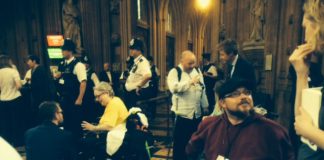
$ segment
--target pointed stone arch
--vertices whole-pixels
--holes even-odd
[[[155,18],[155,36],[154,43],[154,47],[153,47],[155,52],[154,59],[155,63],[158,67],[160,70],[161,77],[160,82],[160,89],[163,90],[167,89],[166,85],[166,80],[167,72],[165,68],[166,68],[166,39],[165,20],[167,15],[169,0],[154,0],[155,8],[156,6],[155,13],[156,17]]]
[[[188,12],[192,5],[193,0],[172,0],[174,1],[170,1],[171,10],[173,10],[175,14],[174,13],[175,23],[176,21],[175,28],[175,55],[176,53],[175,59],[175,63],[179,63],[180,59],[181,52],[188,49],[187,31],[187,30],[183,28],[187,28],[188,25],[190,20],[191,12]]]

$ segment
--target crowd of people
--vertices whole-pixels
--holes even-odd
[[[91,67],[91,63],[88,57],[84,56],[80,59],[74,57],[76,47],[72,40],[66,39],[62,48],[64,59],[59,63],[57,71],[51,74],[46,68],[40,65],[40,59],[34,55],[29,55],[26,59],[26,63],[30,69],[22,81],[16,67],[8,55],[0,55],[0,146],[11,147],[25,146],[27,160],[39,160],[108,159],[143,160],[150,159],[150,151],[147,147],[149,132],[149,119],[155,118],[155,103],[149,102],[149,113],[143,113],[142,108],[137,108],[138,102],[156,97],[159,91],[159,71],[153,62],[153,58],[144,56],[144,42],[138,38],[133,38],[129,44],[129,56],[126,61],[127,67],[118,77],[110,70],[109,63],[104,63],[103,70],[98,77]],[[255,97],[257,82],[253,65],[240,55],[237,41],[230,39],[224,40],[218,46],[221,63],[217,66],[210,61],[211,54],[203,54],[202,66],[198,65],[196,54],[188,50],[182,52],[179,64],[168,72],[167,85],[170,92],[172,104],[171,109],[175,116],[173,135],[173,160],[199,159],[203,158],[210,160],[227,159],[262,160],[267,159],[284,160],[301,159],[324,160],[324,110],[322,106],[319,113],[319,122],[313,122],[312,118],[302,105],[302,91],[310,86],[321,86],[323,78],[312,78],[317,76],[314,59],[318,58],[324,51],[324,2],[320,0],[306,0],[304,6],[303,26],[305,30],[305,42],[297,47],[291,55],[289,59],[292,65],[291,69],[294,73],[293,82],[296,86],[295,93],[293,128],[289,131],[298,134],[298,139],[293,139],[286,129],[278,123],[266,117],[263,112],[255,108]],[[23,93],[26,88],[30,91],[30,106],[27,110],[24,103],[25,98]],[[297,146],[300,137],[307,139],[318,148],[314,149],[303,143]],[[7,154],[18,157],[11,148]],[[118,90],[120,82],[123,90]],[[0,158],[6,156],[0,152]],[[26,117],[31,118],[27,123]],[[149,118],[144,114],[150,114]]]
[[[104,70],[97,76],[91,67],[91,62],[86,55],[79,58],[74,56],[76,48],[72,40],[66,39],[62,47],[63,60],[58,65],[58,69],[51,74],[40,63],[40,59],[35,55],[30,55],[24,60],[29,68],[24,79],[21,80],[17,69],[8,55],[0,55],[0,66],[1,76],[0,81],[1,99],[1,122],[0,135],[14,147],[25,146],[27,159],[36,160],[53,159],[104,159],[108,157],[116,159],[136,159],[140,157],[149,160],[149,153],[146,147],[146,142],[149,135],[147,118],[141,109],[130,112],[128,110],[137,106],[137,101],[153,98],[158,92],[158,78],[157,68],[142,55],[144,45],[140,39],[133,38],[129,46],[132,60],[128,62],[128,75],[124,75],[121,79],[125,78],[124,90],[122,99],[114,94],[118,89],[115,74],[111,71],[108,63],[103,64]],[[28,108],[25,102],[31,102]],[[141,134],[142,138],[137,139]],[[29,94],[25,94],[26,90]]]

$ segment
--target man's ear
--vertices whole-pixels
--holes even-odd
[[[56,112],[55,112],[53,120],[58,120],[59,118],[58,117],[59,115],[58,114],[60,113]]]
[[[218,104],[219,102],[220,109],[225,109],[226,107],[225,100],[223,99],[219,99]]]

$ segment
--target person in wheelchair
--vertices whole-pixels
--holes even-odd
[[[129,115],[127,119],[126,125],[127,131],[123,140],[123,144],[121,146],[111,159],[126,160],[149,160],[150,158],[150,153],[148,145],[151,134],[148,130],[148,121],[146,116],[142,112],[140,108],[136,108],[134,107],[129,110]],[[108,141],[108,146],[109,144],[109,139]]]
[[[126,120],[129,114],[127,109],[123,101],[118,97],[114,96],[114,92],[111,86],[106,82],[101,82],[96,86],[94,88],[94,94],[97,100],[105,109],[103,114],[100,119],[98,124],[96,125],[90,123],[85,121],[83,121],[81,125],[85,133],[81,141],[82,154],[82,159],[88,159],[94,157],[99,160],[104,159],[108,156],[106,152],[106,146],[107,132],[115,131],[118,130],[122,132],[126,132]],[[119,139],[123,139],[123,137],[118,137]],[[118,142],[117,147],[118,149]],[[109,132],[108,135],[109,138]]]

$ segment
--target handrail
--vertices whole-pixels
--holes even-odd
[[[170,98],[170,94],[166,92],[167,93],[163,93],[163,94],[156,97],[140,101],[139,101],[135,104],[139,105],[144,104],[151,102],[155,102],[156,101]]]

